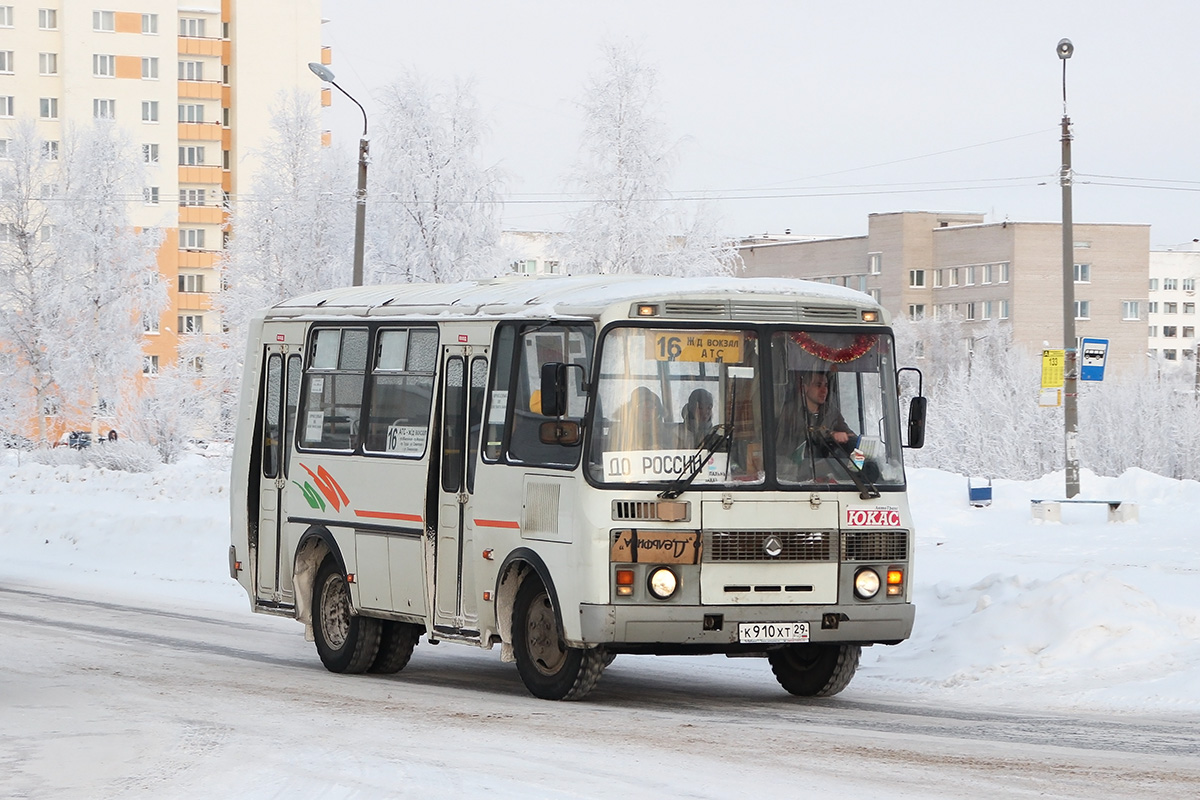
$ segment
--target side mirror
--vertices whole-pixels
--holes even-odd
[[[911,399],[909,408],[908,425],[908,440],[907,447],[913,449],[919,449],[923,447],[925,435],[927,398],[920,396]]]
[[[541,365],[540,380],[541,414],[545,416],[556,417],[566,414],[567,398],[567,365],[560,362],[548,362]]]
[[[908,442],[904,446],[911,449],[919,449],[923,447],[925,435],[927,404],[927,399],[923,394],[923,375],[919,369],[912,367],[907,367],[897,370],[897,384],[900,384],[900,376],[907,371],[917,374],[918,384],[916,395],[910,401],[907,427],[908,431]]]
[[[565,446],[573,446],[580,443],[580,430],[578,422],[571,420],[550,420],[539,424],[539,441],[544,444],[555,444]]]

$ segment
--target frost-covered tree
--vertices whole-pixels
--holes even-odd
[[[352,283],[354,194],[351,158],[339,158],[322,145],[319,108],[308,94],[297,91],[280,94],[272,108],[271,132],[258,153],[262,169],[253,177],[249,190],[235,198],[230,209],[230,241],[219,265],[224,288],[214,303],[222,317],[223,333],[210,332],[182,344],[179,357],[186,378],[186,365],[203,363],[203,379],[199,385],[205,397],[204,413],[219,435],[228,435],[246,341],[246,323],[255,311],[290,297]]]
[[[485,131],[470,83],[436,87],[415,74],[407,74],[386,87],[380,95],[382,113],[371,141],[371,162],[367,227],[370,256],[367,283],[406,282],[449,282],[494,274],[499,228],[501,174],[497,168],[479,164],[479,147]]]
[[[142,167],[129,134],[108,120],[97,120],[85,128],[68,128],[63,143],[61,201],[52,204],[55,247],[62,263],[64,328],[71,345],[63,354],[56,376],[59,389],[75,397],[75,405],[91,408],[93,434],[98,431],[100,415],[120,417],[135,404],[143,364],[144,320],[158,317],[168,302],[166,287],[157,264],[156,253],[162,241],[161,230],[137,230],[128,219],[128,200],[142,195]]]
[[[657,72],[632,46],[609,44],[604,48],[602,69],[589,80],[581,105],[584,119],[580,158],[568,178],[570,185],[595,201],[570,219],[564,256],[573,271],[613,274],[646,273],[678,275],[730,273],[736,258],[731,242],[717,235],[714,223],[701,213],[688,221],[666,201],[676,148],[658,114]]]
[[[995,321],[986,324],[929,319],[912,322],[898,318],[895,322],[899,363],[921,367],[929,405],[925,448],[908,454],[913,465],[936,467],[961,474],[1020,479],[1032,479],[1064,468],[1064,426],[1062,409],[1037,405],[1041,374],[1040,353],[1028,353],[1013,343],[1010,328]],[[1133,369],[1111,372],[1102,383],[1079,382],[1079,445],[1081,466],[1099,474],[1116,475],[1134,466],[1175,478],[1200,479],[1200,429],[1177,421],[1200,419],[1200,402],[1182,369],[1146,376]]]
[[[232,329],[241,329],[252,312],[286,298],[350,283],[352,275],[353,191],[347,167],[339,170],[338,163],[322,145],[319,109],[309,95],[296,91],[281,94],[272,109],[271,134],[258,152],[262,169],[254,176],[249,193],[235,197],[230,216],[231,238],[221,266],[225,288],[218,302],[224,323]]]
[[[36,439],[44,443],[47,435],[45,410],[56,408],[55,360],[65,347],[63,321],[65,310],[60,294],[64,288],[62,264],[52,243],[50,205],[43,196],[59,180],[57,160],[47,157],[53,153],[37,133],[35,123],[30,118],[14,125],[8,144],[8,159],[0,162],[0,360],[4,364],[0,382],[0,427],[18,431],[37,418]]]

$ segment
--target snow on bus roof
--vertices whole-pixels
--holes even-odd
[[[265,313],[268,318],[313,313],[345,314],[349,311],[380,315],[413,313],[460,316],[523,313],[527,314],[588,315],[618,303],[717,297],[728,299],[733,295],[757,296],[763,299],[789,297],[816,301],[820,304],[847,305],[877,309],[878,305],[867,295],[845,287],[787,278],[688,277],[584,275],[543,277],[510,277],[467,281],[450,284],[404,284],[340,288],[313,293],[280,302]]]

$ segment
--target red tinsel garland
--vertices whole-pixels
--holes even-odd
[[[877,341],[879,335],[867,334],[858,334],[850,346],[843,348],[836,348],[821,344],[812,338],[808,333],[802,331],[791,333],[792,340],[808,353],[825,361],[841,364],[856,360],[864,355],[873,348]]]

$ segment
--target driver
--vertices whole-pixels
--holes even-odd
[[[829,402],[830,382],[829,374],[824,371],[807,371],[798,374],[799,382],[797,396],[788,399],[781,411],[778,441],[780,456],[784,458],[794,457],[806,444],[812,447],[817,457],[828,457],[835,446],[849,453],[855,448],[858,437],[849,427],[835,404]]]

